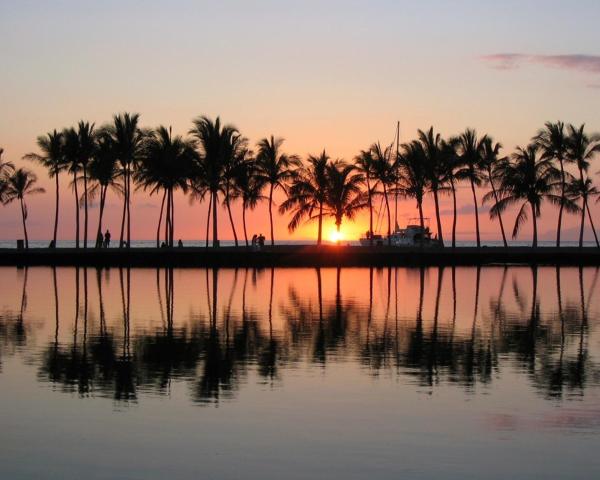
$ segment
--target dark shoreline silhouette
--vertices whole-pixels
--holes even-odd
[[[461,247],[453,248],[379,247],[292,245],[279,246],[267,246],[258,251],[245,247],[232,247],[206,248],[198,247],[176,248],[159,248],[105,249],[82,250],[74,248],[54,249],[39,248],[26,250],[10,249],[0,249],[0,266],[82,266],[107,267],[115,266],[144,267],[327,267],[412,266],[479,265],[502,264],[596,266],[600,265],[600,249],[592,247],[506,247]]]

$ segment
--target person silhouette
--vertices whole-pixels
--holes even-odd
[[[109,248],[111,239],[111,235],[109,230],[107,229],[105,234],[104,237],[104,248]]]
[[[178,242],[178,246],[179,248],[183,247],[183,243],[181,239],[179,239]]]
[[[261,232],[258,237],[258,243],[260,247],[264,247],[265,241],[265,237],[264,237]]]

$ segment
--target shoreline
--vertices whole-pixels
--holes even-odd
[[[221,268],[252,267],[258,268],[271,267],[374,267],[401,266],[471,266],[495,264],[548,265],[573,266],[600,266],[600,249],[593,247],[482,247],[430,248],[408,247],[374,247],[323,245],[282,245],[278,246],[266,246],[256,252],[250,247],[209,247],[141,248],[119,249],[32,248],[28,250],[0,249],[0,266],[74,266],[107,267],[201,267]]]

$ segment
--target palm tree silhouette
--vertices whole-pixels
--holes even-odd
[[[210,193],[210,205],[212,209],[213,231],[213,247],[217,247],[219,243],[218,236],[217,209],[219,192],[223,192],[223,174],[226,164],[229,160],[228,156],[232,153],[231,145],[240,136],[238,131],[233,125],[222,125],[219,116],[214,122],[206,116],[200,116],[193,121],[193,127],[189,132],[198,142],[200,152],[192,182],[193,195],[201,199],[206,192]],[[210,212],[206,222],[210,221]]]
[[[275,138],[272,134],[269,138],[263,138],[257,144],[258,150],[256,159],[260,172],[264,179],[265,184],[269,184],[269,193],[268,197],[269,207],[269,214],[271,238],[271,245],[274,245],[274,233],[272,209],[274,191],[279,188],[286,191],[286,183],[291,177],[293,168],[298,167],[300,163],[298,158],[294,155],[288,155],[282,152],[282,145],[285,139]]]
[[[104,129],[111,135],[116,157],[121,167],[121,174],[123,182],[123,206],[119,245],[120,249],[124,246],[125,232],[126,234],[126,244],[129,248],[131,244],[131,217],[130,213],[131,195],[131,180],[136,166],[142,155],[144,146],[144,142],[147,132],[143,130],[138,126],[140,115],[136,113],[125,113],[114,115],[112,124],[105,126]]]
[[[565,127],[563,122],[559,121],[555,123],[546,122],[544,126],[533,139],[541,147],[543,159],[544,158],[558,161],[560,172],[561,203],[559,209],[557,228],[557,239],[556,246],[560,247],[564,202],[566,195],[567,178],[565,168],[565,164],[570,161],[568,154],[568,136],[565,132]]]
[[[233,174],[234,180],[234,191],[231,198],[240,198],[242,203],[242,222],[246,247],[249,246],[246,221],[246,213],[248,209],[252,210],[255,209],[259,202],[265,198],[261,193],[264,187],[264,179],[260,176],[258,167],[251,153],[248,149],[243,149],[240,153],[241,158],[237,164]]]
[[[587,173],[591,161],[600,150],[600,138],[596,135],[590,137],[584,130],[585,126],[583,123],[579,128],[572,125],[568,126],[569,135],[567,142],[567,156],[571,162],[576,164],[579,174],[580,195],[582,199],[580,232],[579,237],[579,247],[583,247],[583,237],[585,226],[585,212],[589,209],[587,192],[588,186],[586,181]]]
[[[499,153],[502,146],[500,143],[494,143],[492,138],[486,135],[481,142],[481,168],[487,175],[487,181],[491,187],[494,200],[497,204],[499,199],[495,184],[497,172],[502,170],[502,165],[508,160],[504,157],[499,159]],[[508,246],[501,214],[499,211],[498,218],[504,247]]]
[[[391,215],[388,194],[398,182],[398,159],[391,160],[391,148],[383,149],[379,143],[376,143],[371,146],[371,150],[374,160],[373,167],[374,177],[381,185],[383,189],[383,194],[386,208],[388,228],[387,227],[388,244],[391,245]]]
[[[292,217],[288,225],[288,230],[293,233],[304,219],[310,221],[317,218],[318,222],[317,245],[321,245],[322,241],[322,227],[323,213],[328,180],[326,173],[329,157],[324,150],[320,155],[309,155],[307,159],[307,165],[303,165],[296,169],[290,179],[290,186],[287,192],[288,198],[280,205],[279,212],[282,214],[289,211],[293,211]]]
[[[42,153],[41,154],[33,153],[26,154],[23,159],[37,162],[47,169],[49,177],[55,179],[55,214],[52,246],[56,246],[59,215],[59,173],[65,169],[67,165],[64,159],[63,144],[63,134],[54,130],[53,131],[38,137],[37,142],[38,147]]]
[[[8,204],[15,200],[19,201],[22,217],[22,222],[25,241],[25,247],[29,248],[26,221],[28,214],[28,210],[25,201],[25,196],[46,192],[43,188],[35,186],[37,182],[37,176],[32,172],[23,168],[19,168],[13,172],[11,176],[6,179],[6,188],[4,204]]]
[[[441,145],[441,153],[440,160],[442,164],[441,169],[443,171],[449,185],[452,198],[453,208],[452,237],[452,248],[456,248],[456,235],[457,213],[456,185],[457,181],[456,172],[460,165],[460,160],[456,150],[458,141],[452,138],[448,140],[442,140]]]
[[[98,224],[95,247],[99,249],[102,245],[102,226],[108,190],[110,187],[119,195],[123,194],[123,187],[119,182],[120,173],[118,167],[116,153],[111,135],[105,131],[100,131],[97,136],[97,145],[92,159],[89,165],[88,173],[91,184],[88,189],[88,197],[93,200],[99,194],[99,207]]]
[[[188,181],[197,155],[194,149],[194,143],[179,136],[173,136],[170,128],[159,126],[156,130],[147,134],[144,150],[135,175],[135,179],[139,187],[150,190],[150,194],[163,190],[163,199],[157,231],[158,238],[161,223],[164,204],[166,198],[165,231],[165,243],[172,248],[174,244],[174,227],[175,221],[174,192],[179,189],[186,193],[188,189]]]
[[[402,196],[415,199],[418,209],[421,229],[425,228],[424,223],[424,218],[422,205],[427,185],[427,179],[425,171],[425,153],[422,145],[418,140],[402,146],[402,153],[399,159],[399,164],[397,188]]]
[[[84,240],[83,244],[84,248],[87,248],[88,233],[88,168],[90,160],[93,158],[96,147],[96,135],[94,131],[94,123],[90,124],[89,122],[80,121],[78,124],[77,137],[78,135],[78,144],[79,162],[81,166],[83,175],[84,195],[83,194],[84,210]]]
[[[334,218],[337,231],[340,231],[343,218],[353,219],[358,211],[366,206],[365,198],[365,194],[361,191],[360,186],[364,181],[363,175],[357,172],[354,166],[338,159],[326,165],[325,169],[326,185],[323,207],[323,214]]]
[[[456,138],[457,151],[460,159],[461,166],[456,173],[456,177],[460,180],[468,180],[470,184],[474,203],[477,248],[481,246],[478,210],[478,202],[476,192],[476,187],[480,187],[483,182],[483,178],[481,170],[481,150],[482,142],[478,139],[476,131],[468,128]]]
[[[367,204],[369,211],[369,242],[372,247],[373,245],[373,207],[372,200],[378,181],[375,176],[374,161],[375,161],[371,149],[366,150],[361,150],[360,154],[355,157],[355,166],[358,171],[363,174],[367,191]]]
[[[4,177],[14,171],[14,164],[11,162],[3,162],[2,160],[2,156],[4,152],[4,149],[0,147],[0,177]]]
[[[64,146],[63,144],[64,153],[64,160],[69,172],[73,175],[73,179],[71,183],[75,197],[75,243],[76,248],[79,248],[80,232],[80,220],[79,207],[80,200],[78,190],[78,176],[80,169],[80,156],[79,137],[76,130],[73,127],[63,130]]]
[[[230,223],[234,237],[234,241],[236,248],[238,245],[238,239],[232,214],[231,207],[231,203],[237,198],[236,189],[236,176],[238,168],[245,158],[248,153],[247,144],[247,140],[239,134],[235,134],[225,145],[225,158],[223,176],[223,205],[227,210]]]
[[[434,134],[433,127],[426,132],[418,129],[418,141],[421,145],[424,154],[425,168],[425,173],[429,190],[433,193],[438,236],[441,245],[444,246],[443,232],[440,215],[439,198],[439,193],[445,191],[445,185],[448,180],[449,171],[444,161],[444,145],[440,133]]]
[[[537,247],[538,236],[537,225],[537,219],[541,214],[541,204],[544,199],[559,205],[563,200],[560,196],[555,194],[556,185],[555,181],[559,178],[559,174],[549,159],[539,158],[539,147],[535,144],[531,144],[524,148],[518,147],[516,151],[512,156],[512,161],[504,163],[501,173],[501,182],[498,191],[500,200],[493,205],[490,211],[490,217],[495,218],[509,206],[522,202],[515,221],[512,236],[516,237],[522,225],[527,219],[527,207],[530,206],[533,224],[533,235],[532,246]],[[483,201],[491,201],[493,197],[493,192],[489,192]],[[570,208],[566,202],[565,207]]]
[[[582,247],[583,237],[583,228],[586,213],[587,213],[595,240],[597,247],[600,248],[600,245],[589,207],[589,200],[595,198],[597,202],[600,200],[600,192],[593,184],[592,180],[588,178],[583,179],[579,178],[571,178],[565,189],[565,203],[573,202],[571,212],[580,211],[581,215],[581,224],[580,231],[579,246]],[[580,208],[576,206],[580,199],[582,202],[582,207]]]

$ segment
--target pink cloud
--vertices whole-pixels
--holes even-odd
[[[587,73],[600,74],[600,55],[594,55],[573,54],[559,55],[551,55],[508,53],[501,53],[482,56],[480,59],[487,63],[493,68],[501,70],[513,70],[519,68],[523,65],[531,64],[566,70],[573,70]]]

